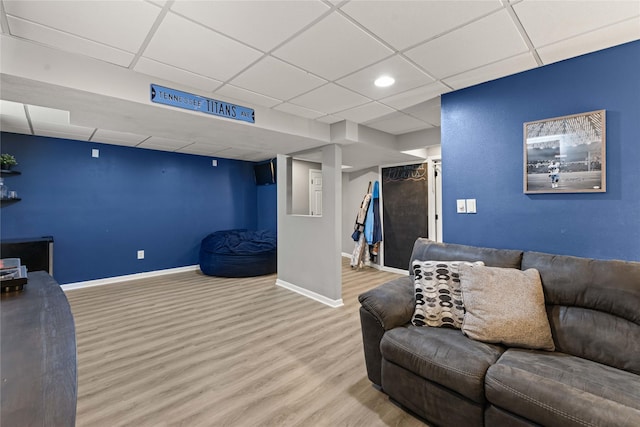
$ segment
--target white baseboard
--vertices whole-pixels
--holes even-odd
[[[309,290],[300,287],[280,279],[276,279],[276,285],[299,294],[334,308],[340,307],[344,305],[342,299],[334,300]]]
[[[393,273],[404,275],[409,275],[409,271],[392,267],[383,266],[378,268],[380,269],[380,270]]]
[[[370,261],[365,261],[365,266],[373,268],[380,270],[383,270],[383,267],[376,263],[374,263]],[[343,252],[340,254],[345,258],[351,259],[352,255],[352,254],[347,253]]]
[[[133,280],[159,276],[184,272],[199,270],[199,265],[188,266],[138,273],[86,281],[72,283],[61,285],[61,289],[64,291],[89,287],[118,283]]]

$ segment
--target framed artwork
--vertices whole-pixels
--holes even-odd
[[[523,181],[524,193],[530,194],[543,193],[567,193],[606,192],[606,127],[605,110],[589,112],[524,123],[524,168]]]

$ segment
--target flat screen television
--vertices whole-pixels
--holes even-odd
[[[276,159],[272,159],[265,162],[256,163],[254,166],[255,177],[256,185],[270,185],[276,183]]]

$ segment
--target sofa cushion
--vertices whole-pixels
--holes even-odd
[[[387,331],[383,337],[380,345],[383,358],[412,372],[421,377],[453,390],[473,401],[480,403],[485,402],[484,391],[484,377],[487,370],[500,356],[505,351],[503,347],[472,340],[464,336],[459,329],[443,328],[429,328],[409,326]]]
[[[541,277],[550,321],[557,350],[639,374],[640,370],[640,306],[640,262],[592,259],[532,252],[525,252],[523,260],[523,268],[537,268]]]
[[[553,353],[519,349],[508,349],[497,362],[489,368],[486,377],[486,396],[488,401],[499,407],[537,423],[544,425],[608,426],[640,426],[640,378],[634,374],[584,359],[558,352]]]
[[[462,291],[466,312],[461,330],[472,339],[493,343],[500,343],[510,346],[554,351],[554,344],[545,308],[544,296],[539,274],[535,268],[523,271],[517,269],[468,265],[462,264],[460,270]]]
[[[523,252],[519,250],[486,248],[450,243],[442,243],[433,241],[426,238],[418,238],[414,243],[413,249],[410,261],[409,270],[410,275],[413,275],[412,265],[414,260],[428,260],[449,261],[456,260],[472,262],[478,261],[482,261],[488,266],[511,268],[520,268],[522,259]]]
[[[460,285],[459,266],[464,263],[469,264],[463,261],[414,261],[413,265],[415,292],[415,308],[411,323],[416,326],[445,327],[461,328],[464,315],[464,307]],[[485,265],[480,261],[472,264],[479,265]]]

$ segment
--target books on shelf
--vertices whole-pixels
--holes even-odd
[[[0,279],[1,291],[4,292],[18,291],[22,290],[27,281],[27,271],[26,266],[22,266],[19,258],[7,258],[0,260]]]

